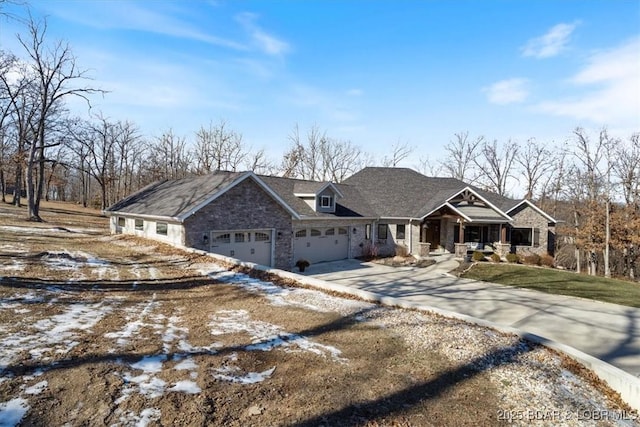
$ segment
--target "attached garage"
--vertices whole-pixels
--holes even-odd
[[[294,234],[294,261],[301,259],[305,259],[312,263],[316,263],[326,261],[334,261],[348,258],[349,254],[349,240],[348,229],[343,227],[333,227],[329,228],[306,228],[296,230]]]
[[[261,229],[259,230],[218,230],[210,232],[210,252],[215,253],[245,261],[272,267],[273,237],[273,229]]]

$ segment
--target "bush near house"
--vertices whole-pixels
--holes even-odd
[[[555,266],[555,262],[554,257],[548,254],[546,254],[540,257],[540,264],[546,267],[552,268]]]
[[[520,257],[517,254],[513,253],[508,253],[506,256],[506,260],[510,263],[517,263],[520,261]]]
[[[525,255],[523,259],[524,264],[531,265],[541,265],[541,258],[538,254],[530,253],[526,255]]]
[[[480,251],[474,251],[472,256],[472,260],[475,262],[485,261],[485,255]]]
[[[497,253],[493,253],[490,258],[491,258],[491,261],[495,263],[500,263],[501,261],[501,257]]]

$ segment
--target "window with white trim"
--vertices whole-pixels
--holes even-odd
[[[405,239],[405,224],[397,224],[396,227],[396,239]]]
[[[321,202],[320,204],[321,208],[332,208],[333,206],[333,198],[332,196],[322,195],[321,198]]]
[[[117,220],[117,225],[120,227],[126,227],[126,219],[123,217],[118,217]]]
[[[157,222],[156,225],[156,234],[161,235],[165,235],[165,237],[168,233],[168,224],[163,222]]]
[[[144,228],[144,221],[141,219],[135,219],[135,230],[143,230]]]

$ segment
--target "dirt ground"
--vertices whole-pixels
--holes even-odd
[[[382,307],[366,302],[344,299],[301,288],[283,287],[216,265],[210,257],[192,254],[155,242],[108,234],[107,221],[98,212],[71,205],[50,203],[43,206],[44,223],[24,222],[24,210],[0,204],[0,426],[10,425],[263,426],[413,426],[529,424],[616,425],[618,420],[592,420],[584,414],[621,413],[631,425],[635,416],[607,388],[554,352],[497,332],[428,314]]]

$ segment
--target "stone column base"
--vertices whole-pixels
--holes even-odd
[[[466,258],[468,248],[466,243],[455,243],[455,257],[458,258]]]
[[[430,243],[419,242],[419,256],[422,257],[428,257],[430,252]]]

